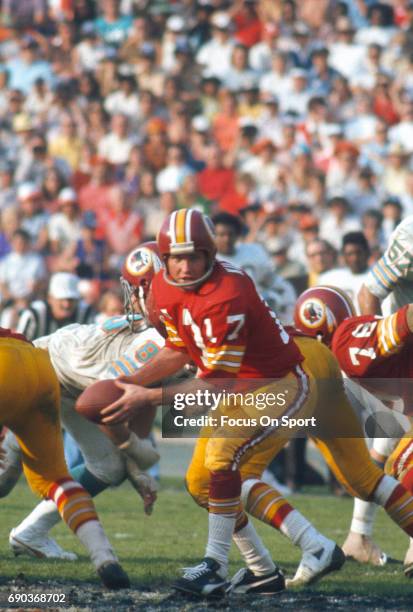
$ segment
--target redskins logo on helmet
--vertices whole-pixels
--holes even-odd
[[[142,330],[142,316],[147,325],[148,321],[147,312],[146,301],[152,280],[155,274],[163,268],[156,242],[153,241],[144,243],[130,252],[127,256],[123,265],[120,280],[124,303],[125,312],[132,331]]]
[[[294,319],[295,327],[300,331],[309,336],[316,337],[320,337],[325,344],[330,344],[333,334],[342,321],[356,314],[352,301],[346,293],[335,287],[323,286],[319,286],[304,291],[299,297],[296,303],[294,314]]]
[[[165,271],[165,279],[169,284],[179,287],[190,287],[198,285],[205,281],[211,273],[215,262],[215,258],[216,250],[214,228],[211,219],[196,209],[182,209],[178,211],[175,211],[165,219],[158,234],[157,241],[161,257],[165,261],[167,267],[167,258],[171,255],[182,255],[194,253],[196,251],[204,251],[207,255],[207,268],[203,276],[195,281],[190,281],[183,283],[176,283],[169,275],[167,269]]]
[[[300,318],[311,328],[316,328],[322,324],[323,324],[326,316],[325,307],[323,303],[319,300],[315,298],[307,300],[303,303],[300,309]]]

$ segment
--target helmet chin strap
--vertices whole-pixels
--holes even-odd
[[[164,278],[167,283],[175,287],[180,288],[189,288],[189,287],[193,288],[203,283],[211,274],[213,270],[215,263],[215,258],[211,264],[208,270],[199,278],[193,281],[177,282],[172,279],[169,275],[166,267],[163,273]]]

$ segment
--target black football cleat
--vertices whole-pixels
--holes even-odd
[[[102,565],[96,570],[104,586],[109,589],[114,590],[118,590],[123,589],[130,588],[130,581],[128,576],[119,563],[113,561],[108,561]]]
[[[249,568],[242,568],[234,575],[227,590],[228,594],[243,594],[266,595],[273,595],[286,589],[283,572],[277,567],[271,573],[264,575],[255,575]]]
[[[223,597],[228,586],[228,582],[218,574],[220,567],[218,562],[211,558],[205,557],[201,563],[193,567],[183,568],[184,572],[183,576],[176,581],[172,586],[174,589],[187,594],[195,595],[201,597]]]

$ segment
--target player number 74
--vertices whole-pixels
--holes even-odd
[[[359,362],[358,357],[367,357],[373,360],[377,357],[373,347],[367,348],[369,349],[354,347],[349,347],[349,353],[352,364],[356,366],[360,365],[360,360]]]

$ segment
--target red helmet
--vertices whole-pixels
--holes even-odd
[[[320,337],[325,344],[330,344],[333,335],[339,324],[347,318],[356,315],[355,310],[352,302],[349,296],[344,292],[336,287],[324,286],[309,288],[301,294],[296,302],[294,314],[294,323],[296,328],[307,336]]]
[[[177,283],[170,278],[166,269],[165,278],[170,284],[180,287],[188,287],[200,284],[206,280],[211,273],[215,262],[216,247],[215,242],[214,228],[211,219],[196,209],[182,209],[172,213],[165,219],[157,236],[157,241],[161,257],[166,262],[168,255],[192,254],[199,249],[207,253],[208,261],[208,268],[204,275],[199,279],[185,283]]]
[[[145,303],[153,277],[163,267],[159,254],[157,244],[154,240],[142,244],[130,252],[126,258],[122,268],[120,280],[123,295],[125,311],[132,331],[136,331],[142,328],[142,315],[147,322],[147,311]]]

